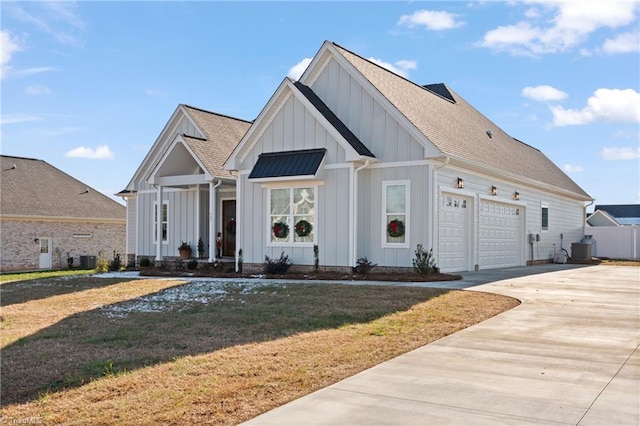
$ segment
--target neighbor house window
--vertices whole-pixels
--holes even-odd
[[[383,245],[388,246],[397,246],[408,247],[409,217],[409,181],[390,181],[383,183]]]
[[[162,207],[162,243],[168,243],[168,202],[163,200]],[[158,215],[157,202],[154,202],[154,221],[153,223],[154,243],[157,243],[158,239],[158,234],[157,236],[158,228]]]
[[[270,243],[295,244],[314,243],[316,231],[315,201],[316,187],[301,187],[299,188],[275,188],[269,190],[269,231],[270,235],[269,239]]]
[[[541,211],[541,228],[544,232],[549,230],[549,209],[548,205],[542,204]]]

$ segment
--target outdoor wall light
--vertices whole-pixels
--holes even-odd
[[[458,189],[460,189],[464,188],[464,180],[462,178],[458,177],[457,179],[457,183],[456,185]]]
[[[492,185],[491,188],[491,195],[496,196],[498,193],[498,188],[494,185]]]
[[[514,199],[516,200],[520,200],[520,193],[517,191],[515,191],[514,194]]]

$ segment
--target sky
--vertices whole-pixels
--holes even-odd
[[[247,120],[254,120],[285,77],[298,78],[325,40],[330,40],[419,84],[445,83],[506,132],[542,151],[600,204],[640,204],[640,1],[418,1],[230,2],[102,1],[26,2],[1,1],[1,108],[0,153],[7,155],[42,159],[110,197],[124,188],[180,103]]]

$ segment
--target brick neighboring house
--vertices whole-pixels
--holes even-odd
[[[75,266],[81,266],[81,259],[86,266],[91,266],[93,256],[98,257],[101,253],[111,261],[114,251],[124,254],[126,225],[125,207],[106,196],[42,160],[2,155],[0,159],[1,170],[0,181],[0,271],[60,268],[68,267],[67,258],[73,256]]]

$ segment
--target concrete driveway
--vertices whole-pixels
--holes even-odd
[[[526,425],[532,424],[621,425],[639,426],[640,419],[640,268],[609,266],[572,267],[565,265],[550,265],[545,268],[531,267],[518,270],[470,274],[452,285],[470,290],[498,293],[518,298],[523,303],[516,308],[375,367],[257,417],[245,424],[254,425]],[[492,279],[492,274],[507,279],[478,285]],[[554,271],[534,275],[516,276],[546,270]]]

